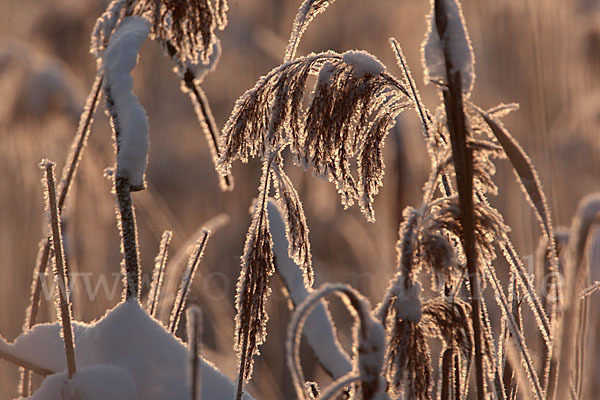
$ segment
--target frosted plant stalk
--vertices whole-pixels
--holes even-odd
[[[150,291],[148,297],[147,310],[150,315],[154,317],[156,316],[161,289],[164,278],[166,265],[168,254],[168,247],[172,238],[172,232],[167,230],[168,231],[163,232],[160,243],[159,253],[155,259],[155,267],[153,271]]]
[[[76,372],[75,349],[73,333],[71,325],[71,307],[68,281],[67,276],[65,257],[63,252],[60,214],[58,208],[55,186],[55,180],[54,173],[55,163],[48,160],[43,160],[40,166],[45,169],[46,201],[46,205],[50,215],[50,224],[52,231],[52,243],[55,259],[54,268],[57,284],[59,314],[62,325],[62,335],[64,342],[69,379],[71,379]]]
[[[203,229],[202,233],[196,242],[193,253],[190,258],[186,269],[182,278],[180,287],[171,314],[169,326],[169,330],[174,334],[177,330],[180,319],[184,309],[194,276],[203,256],[210,233],[208,229]]]
[[[327,294],[338,292],[347,299],[346,305],[348,309],[356,311],[357,324],[354,347],[355,352],[353,372],[357,372],[360,378],[362,394],[365,399],[387,399],[385,379],[381,373],[386,345],[386,338],[383,326],[371,314],[371,307],[367,300],[355,290],[347,285],[339,284],[326,284],[313,292],[297,307],[288,326],[286,348],[288,363],[298,398],[303,399],[307,398],[303,390],[304,378],[300,364],[299,346],[300,336],[307,317],[312,308]],[[333,385],[338,385],[335,381]]]
[[[190,360],[191,400],[201,400],[201,395],[200,391],[201,387],[200,381],[201,377],[201,367],[199,358],[200,354],[201,339],[202,333],[202,314],[199,306],[193,305],[188,308],[186,313],[187,319],[187,336]]]

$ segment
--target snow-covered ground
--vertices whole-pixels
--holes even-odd
[[[76,348],[76,359],[78,371],[68,385],[64,347],[59,323],[38,325],[20,336],[12,344],[0,343],[2,350],[56,373],[48,376],[31,398],[37,400],[63,400],[62,392],[70,390],[75,399],[102,400],[133,399],[156,400],[190,398],[189,365],[189,354],[185,344],[165,329],[163,325],[148,315],[136,300],[120,303],[98,320],[89,324],[77,322],[73,324]],[[231,400],[234,392],[233,382],[208,361],[201,358],[201,394],[203,399],[220,400]]]

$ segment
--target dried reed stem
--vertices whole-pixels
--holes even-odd
[[[575,380],[576,393],[578,394],[577,398],[583,398],[584,394],[583,392],[585,360],[585,349],[589,312],[589,298],[585,297],[575,301],[579,301],[579,316],[577,330],[576,357]]]
[[[139,248],[137,240],[137,233],[134,208],[132,203],[131,194],[131,187],[126,177],[120,176],[115,177],[115,191],[117,196],[119,225],[121,240],[121,249],[123,256],[122,264],[125,270],[125,300],[129,300],[134,299],[139,300],[141,279],[139,259]]]
[[[35,364],[31,362],[18,357],[10,353],[0,349],[0,359],[4,360],[13,364],[19,366],[23,369],[29,372],[33,372],[43,377],[57,373],[46,369]]]
[[[322,395],[317,398],[320,400],[328,400],[333,399],[336,394],[341,390],[349,386],[352,382],[360,381],[361,377],[358,375],[350,373],[334,382],[324,391]]]
[[[430,138],[429,127],[429,118],[428,113],[421,100],[420,95],[416,87],[416,84],[413,78],[409,67],[401,47],[395,38],[391,38],[389,41],[395,53],[397,63],[401,68],[405,80],[408,84],[412,98],[413,103],[414,103],[421,121],[424,135],[428,143]]]
[[[451,68],[447,67],[449,78],[449,89],[444,91],[444,99],[448,120],[448,128],[450,132],[453,157],[456,173],[457,186],[461,213],[461,223],[464,235],[462,239],[467,261],[467,269],[471,291],[471,300],[473,329],[474,333],[476,374],[478,398],[483,399],[485,395],[484,391],[483,368],[481,334],[480,306],[481,293],[474,234],[475,226],[473,195],[473,184],[472,151],[467,145],[467,131],[465,118],[463,110],[460,72],[451,73]],[[436,12],[436,16],[441,13]]]
[[[168,231],[163,232],[160,243],[159,253],[155,259],[155,267],[153,271],[151,287],[149,293],[147,307],[146,306],[148,312],[152,317],[156,317],[157,308],[164,276],[168,253],[168,247],[172,238],[172,232],[167,230]]]
[[[191,394],[191,400],[201,400],[201,372],[199,359],[200,355],[200,338],[202,334],[202,316],[200,307],[196,306],[191,306],[187,311],[187,322],[188,344],[190,359]]]
[[[518,350],[521,355],[522,364],[526,370],[531,388],[537,399],[541,400],[545,398],[539,379],[532,361],[524,338],[518,324],[513,315],[501,285],[492,268],[487,266],[486,271],[488,280],[491,284],[496,295],[495,298],[508,322],[508,327],[512,335],[516,342]],[[507,351],[510,351],[512,344],[507,341]],[[519,365],[519,362],[515,363],[513,359],[509,359],[514,366]],[[520,370],[514,369],[518,376]],[[525,383],[520,379],[521,384]]]
[[[451,144],[461,211],[461,224],[463,228],[463,235],[462,240],[467,262],[467,269],[471,293],[472,318],[475,347],[476,378],[478,399],[483,400],[485,396],[481,328],[481,295],[475,238],[475,223],[473,197],[473,157],[472,150],[467,144],[468,131],[464,113],[461,74],[459,70],[453,66],[446,31],[448,24],[444,2],[435,0],[435,24],[440,37],[444,44],[444,52],[448,82],[448,88],[443,91],[443,95],[446,112],[448,129],[450,133]]]
[[[196,242],[193,253],[189,260],[187,268],[182,279],[180,287],[170,316],[169,331],[175,333],[177,330],[181,316],[183,312],[192,281],[202,258],[210,233],[206,228],[202,233],[202,235]]]
[[[212,158],[215,162],[221,157],[221,153],[219,145],[219,139],[220,133],[211,110],[209,102],[205,94],[200,85],[196,84],[194,74],[187,68],[184,74],[183,82],[189,90],[189,96],[194,106],[198,119],[206,137],[211,152]],[[234,183],[232,174],[228,174],[224,176],[217,174],[219,178],[221,188],[224,190],[233,190]]]
[[[459,367],[457,366],[453,366],[453,352],[452,348],[447,348],[444,352],[442,358],[442,372],[441,395],[440,400],[450,400],[452,399],[451,395],[453,387],[454,369]]]
[[[571,233],[567,253],[567,261],[565,269],[565,302],[560,329],[560,337],[559,362],[557,366],[557,398],[562,399],[568,397],[568,391],[572,385],[572,372],[577,368],[573,364],[573,354],[576,348],[576,339],[582,333],[578,331],[577,321],[580,303],[579,294],[584,289],[586,280],[589,276],[589,267],[586,252],[589,235],[595,225],[600,224],[600,194],[590,194],[580,201],[576,215],[571,226]]]
[[[61,181],[59,185],[58,208],[60,213],[65,202],[76,173],[79,162],[86,145],[93,119],[101,94],[101,90],[103,78],[103,74],[98,74],[91,89],[87,99],[84,111],[80,117],[79,125],[72,143],[70,153],[62,173]],[[42,288],[40,277],[45,274],[50,256],[50,237],[45,237],[40,243],[39,252],[34,270],[31,289],[30,304],[26,314],[26,318],[24,324],[24,331],[31,329],[36,322],[38,314]],[[20,387],[19,390],[21,396],[27,397],[31,394],[30,385],[30,374],[25,369],[21,369]]]
[[[74,339],[71,324],[71,308],[65,260],[63,251],[60,215],[57,202],[54,172],[55,163],[48,160],[43,160],[41,165],[45,170],[46,196],[47,207],[50,214],[50,222],[52,233],[52,242],[55,260],[54,267],[54,272],[57,280],[59,303],[59,313],[62,325],[62,334],[65,346],[66,357],[69,379],[71,379],[76,371],[75,350]]]

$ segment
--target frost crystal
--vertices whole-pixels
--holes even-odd
[[[130,73],[137,63],[139,50],[149,34],[150,26],[148,21],[139,17],[130,17],[123,20],[112,37],[103,57],[103,64],[105,76],[105,90],[109,99],[110,113],[114,120],[118,144],[117,175],[126,177],[133,188],[141,189],[144,185],[144,176],[149,146],[148,120],[144,110],[133,93],[133,80]]]
[[[462,88],[466,98],[470,95],[473,85],[475,76],[474,71],[474,57],[469,37],[459,1],[455,0],[440,0],[443,6],[438,8],[445,11],[445,17],[447,24],[445,31],[441,38],[437,28],[434,1],[431,0],[431,10],[427,18],[428,28],[425,40],[422,45],[423,60],[425,71],[424,79],[426,83],[430,81],[440,81],[447,82],[445,52],[447,51],[452,67],[451,72],[460,71],[462,80]]]

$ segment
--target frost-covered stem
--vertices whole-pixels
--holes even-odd
[[[323,300],[317,304],[306,320],[304,335],[309,345],[313,350],[318,361],[326,372],[335,380],[344,376],[352,371],[352,362],[337,340],[337,333],[329,311],[327,303]],[[278,273],[287,289],[288,297],[295,309],[313,290],[312,284],[305,282],[302,267],[289,257],[288,250],[288,240],[286,236],[286,230],[283,212],[278,206],[275,200],[269,199],[268,208],[269,225],[272,234],[276,259],[275,266]]]
[[[29,372],[33,372],[43,377],[54,374],[56,372],[48,370],[33,363],[29,361],[23,359],[14,355],[9,352],[0,349],[0,359],[4,360],[13,364],[20,367]]]
[[[498,368],[503,367],[503,380],[506,396],[508,399],[512,399],[515,394],[517,389],[517,385],[514,368],[506,354],[507,341],[511,335],[508,335],[507,328],[507,320],[504,316],[503,321],[502,332],[499,339],[500,346],[502,346],[499,352],[498,359]],[[511,302],[512,306],[512,313],[513,317],[519,324],[519,328],[522,332],[519,304],[517,297],[517,284],[515,280],[514,272],[513,271],[509,292],[508,302]],[[504,346],[501,345],[504,341]]]
[[[201,400],[201,387],[200,383],[201,375],[200,364],[199,360],[200,354],[200,339],[202,332],[202,317],[200,307],[196,306],[192,306],[187,311],[188,343],[190,358],[191,395],[190,400]]]
[[[188,94],[193,104],[198,119],[207,139],[213,160],[217,160],[221,158],[221,153],[219,143],[219,139],[220,133],[211,110],[210,105],[206,96],[200,85],[196,83],[196,76],[192,70],[187,65],[183,68],[183,84],[188,90]],[[234,181],[232,175],[228,174],[224,176],[218,174],[222,190],[233,190]],[[178,57],[177,50],[170,40],[165,40],[163,44],[170,58],[177,61]]]
[[[460,362],[460,352],[455,350],[454,359],[454,399],[459,400],[462,398],[461,393],[462,393],[461,388],[461,370],[462,368]],[[468,369],[466,373],[468,377]],[[465,382],[469,379],[465,378]]]
[[[103,78],[103,74],[98,74],[91,89],[86,102],[86,107],[80,117],[79,125],[72,143],[71,150],[64,169],[59,187],[58,204],[59,213],[61,212],[70,188],[76,173],[79,162],[86,145],[93,119],[101,94],[101,90]],[[40,277],[45,274],[50,254],[50,237],[46,237],[41,243],[36,265],[34,270],[31,291],[30,304],[26,315],[26,319],[24,325],[25,330],[30,329],[36,323],[38,314],[42,288]],[[21,369],[21,376],[20,391],[21,396],[26,397],[30,396],[30,375],[27,370]]]
[[[502,248],[505,254],[509,258],[511,269],[517,278],[517,282],[523,287],[525,295],[529,300],[538,323],[538,327],[542,335],[548,351],[551,352],[552,344],[551,325],[547,315],[531,282],[528,277],[523,265],[519,258],[515,254],[514,249],[508,237],[508,235],[504,234]]]
[[[118,206],[118,213],[122,252],[124,259],[123,261],[125,270],[126,287],[125,298],[128,301],[132,299],[139,300],[140,293],[140,283],[141,279],[139,259],[139,248],[137,240],[137,233],[134,210],[131,197],[131,188],[127,178],[118,175],[115,179],[115,191],[117,196]]]
[[[327,295],[334,292],[338,292],[347,298],[346,306],[349,310],[353,309],[356,313],[357,327],[355,368],[359,373],[361,391],[364,399],[380,399],[385,389],[384,380],[381,371],[384,356],[385,342],[385,335],[383,326],[371,314],[371,308],[367,301],[354,289],[346,285],[340,284],[325,284],[305,299],[295,310],[288,326],[286,345],[287,360],[298,399],[305,399],[304,386],[304,378],[300,363],[299,345],[303,327],[307,317],[316,304]]]
[[[452,348],[447,348],[444,352],[442,358],[442,371],[441,400],[450,400],[451,398],[453,378],[454,371],[453,368],[453,353]]]
[[[466,138],[467,130],[462,104],[462,99],[460,71],[449,76],[449,89],[444,92],[444,98],[448,119],[448,126],[451,137],[453,158],[456,172],[457,186],[461,211],[461,224],[463,228],[463,235],[462,239],[466,256],[471,294],[472,317],[475,347],[476,380],[479,399],[484,399],[484,388],[481,334],[480,305],[481,294],[477,264],[477,257],[474,234],[475,225],[473,195],[472,150],[468,147]]]
[[[577,330],[576,357],[577,359],[575,373],[575,377],[576,393],[578,394],[578,398],[583,398],[583,382],[585,363],[585,346],[587,334],[587,327],[589,315],[588,311],[589,309],[589,298],[582,298],[584,299],[573,300],[579,302],[580,309]]]
[[[495,391],[498,400],[505,400],[505,393],[502,378],[498,369],[493,366],[494,361],[497,357],[496,346],[491,328],[491,325],[485,301],[481,301],[483,335],[484,335],[485,352],[488,362],[486,365],[493,369],[494,375],[492,380]],[[485,269],[491,268],[488,264]],[[488,375],[488,380],[491,380],[489,374]]]
[[[590,296],[595,292],[599,290],[600,290],[600,281],[595,281],[594,283],[580,293],[579,297],[582,299],[586,298]]]
[[[183,277],[170,318],[169,331],[174,334],[177,330],[186,302],[193,278],[201,261],[210,233],[208,230],[203,230],[201,238],[197,241],[192,255],[188,263],[188,265]]]
[[[338,392],[352,383],[360,380],[360,375],[353,374],[349,374],[343,377],[336,381],[331,384],[318,399],[321,400],[329,400],[333,398]]]
[[[504,317],[507,319],[509,329],[518,346],[521,357],[522,363],[526,370],[533,392],[538,400],[544,399],[542,388],[534,366],[530,356],[528,350],[525,340],[513,315],[501,285],[492,268],[486,265],[486,274],[489,282],[490,282],[495,293],[495,298],[501,309]],[[510,342],[507,342],[507,350],[510,350]],[[519,365],[514,363],[514,359],[510,361],[514,366]]]
[[[285,51],[284,62],[289,62],[295,58],[296,52],[301,39],[307,27],[314,17],[325,10],[329,5],[336,0],[305,0],[300,7],[296,16],[295,19],[289,41]]]
[[[243,330],[242,346],[241,348],[242,350],[240,360],[240,369],[238,372],[238,377],[237,384],[235,400],[242,400],[244,381],[244,374],[243,367],[246,363],[247,353],[245,349],[248,347],[249,332],[247,328]]]
[[[430,137],[429,132],[429,125],[426,110],[423,106],[420,96],[413,78],[400,45],[394,38],[390,38],[390,43],[397,56],[397,62],[402,69],[405,79],[408,83],[412,94],[412,100],[418,112],[422,124],[424,136],[428,142]]]
[[[194,74],[188,69],[185,71],[183,80],[185,85],[190,91],[190,98],[194,104],[197,116],[205,133],[214,160],[218,160],[221,156],[219,144],[219,139],[220,134],[218,129],[207,98],[203,90],[194,80]],[[218,175],[223,181],[221,186],[225,190],[233,190],[233,177],[229,174],[222,176],[219,173]]]
[[[288,327],[286,347],[287,360],[297,398],[302,400],[306,397],[303,389],[304,377],[300,362],[299,348],[301,331],[302,331],[306,318],[314,306],[323,298],[328,294],[337,291],[342,291],[347,288],[341,285],[326,284],[326,285],[313,292],[295,309]],[[356,377],[357,381],[361,377]]]
[[[58,289],[59,305],[60,317],[62,325],[62,334],[64,342],[69,379],[71,379],[76,371],[74,341],[71,323],[71,305],[69,301],[69,290],[64,256],[62,242],[61,224],[56,195],[54,170],[55,164],[47,160],[43,160],[41,165],[45,170],[46,196],[47,207],[50,214],[50,222],[52,233],[52,243],[54,251],[55,262],[54,266]]]
[[[477,392],[478,399],[483,400],[485,396],[481,327],[481,307],[480,303],[481,295],[474,234],[475,224],[473,194],[473,158],[472,151],[467,144],[468,131],[463,106],[463,96],[461,74],[460,70],[453,65],[449,40],[447,33],[448,22],[446,18],[447,14],[444,1],[436,0],[434,4],[435,10],[435,23],[439,36],[442,41],[448,79],[448,88],[443,91],[443,95],[451,141],[461,213],[461,224],[463,228],[463,235],[462,240],[467,262],[467,269],[471,291],[472,320],[474,337]]]
[[[148,299],[147,307],[146,308],[148,312],[152,317],[156,317],[157,308],[164,276],[168,253],[168,247],[172,238],[172,232],[167,230],[162,235],[159,249],[159,253],[155,259],[155,266],[152,277],[152,281]]]
[[[100,98],[103,79],[103,74],[99,73],[96,77],[88,97],[84,111],[80,117],[79,126],[73,141],[67,163],[62,173],[61,181],[59,185],[58,207],[61,211],[65,201],[77,170],[78,165],[83,151],[86,146],[94,116]]]
[[[589,233],[596,224],[600,224],[600,195],[592,194],[583,199],[578,206],[577,214],[571,226],[571,234],[567,251],[565,271],[565,302],[561,325],[559,330],[560,338],[559,361],[557,365],[557,398],[562,399],[567,398],[569,389],[572,385],[572,372],[577,367],[573,365],[573,356],[576,346],[575,341],[579,334],[577,323],[580,303],[579,296],[589,275],[589,267],[586,252]]]

